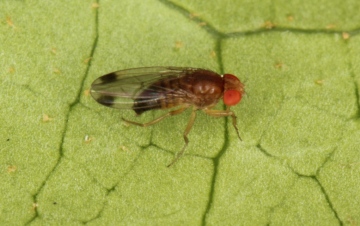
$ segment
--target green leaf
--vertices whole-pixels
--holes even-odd
[[[360,200],[360,75],[359,2],[354,0],[342,1],[215,1],[167,0],[30,1],[0,1],[0,136],[0,225],[42,224],[77,225],[87,223],[93,225],[356,225],[360,222]],[[245,85],[246,94],[240,104],[231,109],[237,114],[237,123],[243,142],[238,139],[230,120],[226,118],[212,118],[199,111],[194,126],[188,137],[190,141],[184,156],[170,168],[166,167],[184,144],[182,135],[191,112],[169,118],[151,127],[142,128],[125,124],[120,118],[141,122],[147,122],[162,115],[162,111],[148,112],[137,118],[132,111],[111,109],[97,104],[89,94],[90,84],[99,76],[117,70],[145,66],[182,66],[206,68],[222,73],[234,73]],[[223,109],[220,103],[216,108]]]

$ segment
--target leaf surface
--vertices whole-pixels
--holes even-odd
[[[238,1],[232,0],[216,1],[164,0],[78,1],[1,1],[0,6],[0,90],[0,167],[0,224],[39,224],[145,225],[357,225],[360,220],[358,205],[360,201],[360,73],[359,2],[354,0],[342,1]],[[170,168],[165,167],[184,144],[182,135],[191,112],[171,117],[151,127],[141,128],[123,123],[121,117],[144,123],[162,115],[161,111],[148,112],[137,118],[132,111],[121,111],[98,105],[89,94],[90,84],[99,76],[116,70],[147,66],[181,66],[206,68],[222,73],[234,73],[245,85],[246,95],[240,104],[232,108],[237,116],[237,123],[243,141],[239,141],[229,119],[210,117],[199,111],[195,124],[188,137],[190,142],[183,157]]]

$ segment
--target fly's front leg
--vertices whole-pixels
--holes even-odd
[[[136,125],[138,126],[145,127],[150,126],[157,123],[166,118],[170,116],[176,115],[181,113],[187,109],[189,107],[183,107],[176,110],[170,111],[163,115],[158,118],[155,119],[149,122],[145,123],[137,123],[139,122],[130,121],[126,119],[122,118],[122,120],[130,124]]]
[[[231,116],[232,118],[232,123],[240,140],[242,141],[238,130],[236,116],[234,112],[230,110],[230,109],[228,106],[226,110],[221,110],[203,109],[203,110],[205,113],[211,116],[218,117],[224,117]]]
[[[191,115],[186,128],[183,134],[183,139],[184,137],[185,144],[179,153],[178,152],[176,156],[172,161],[169,165],[166,166],[168,167],[172,166],[183,154],[189,142],[187,136],[189,133],[194,123],[196,116],[196,108],[193,108]]]

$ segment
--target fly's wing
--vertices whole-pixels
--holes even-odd
[[[196,68],[172,67],[145,67],[141,68],[137,68],[122,70],[107,74],[96,79],[91,86],[91,94],[96,101],[106,106],[121,109],[134,109],[134,100],[145,90],[149,91],[149,97],[141,95],[141,101],[146,103],[147,108],[151,107],[152,104],[156,105],[156,101],[153,102],[154,96],[160,96],[161,93],[169,91],[168,88],[159,86],[154,86],[154,83],[163,79],[177,79],[187,74],[197,70]],[[172,98],[183,98],[186,93],[179,91],[172,94]],[[140,110],[142,105],[135,108]]]

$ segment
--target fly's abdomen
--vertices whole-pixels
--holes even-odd
[[[184,97],[184,91],[180,89],[179,83],[180,79],[176,77],[177,78],[167,78],[159,81],[151,85],[142,92],[138,96],[134,101],[133,109],[137,114],[141,114],[146,111],[156,109],[166,109],[181,105],[181,104],[185,103]]]

